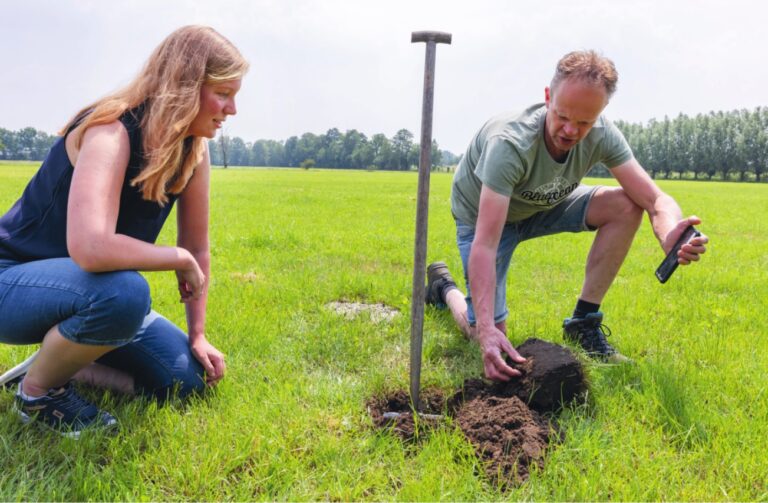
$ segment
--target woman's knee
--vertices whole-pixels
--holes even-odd
[[[140,391],[145,395],[163,402],[172,398],[186,399],[190,396],[201,394],[207,388],[203,367],[190,355],[180,355],[175,365],[164,374],[154,376],[153,382],[144,382],[139,385]]]
[[[113,287],[113,296],[107,300],[111,308],[122,316],[134,325],[140,327],[146,315],[148,314],[151,303],[150,296],[150,288],[145,278],[137,272],[133,271],[119,271],[111,274],[116,275]]]
[[[153,311],[147,317],[137,337],[129,343],[107,354],[101,359],[103,363],[121,369],[133,375],[135,388],[137,392],[145,396],[163,401],[171,397],[183,398],[202,391],[207,387],[203,367],[191,352],[188,337],[181,329],[164,317]]]
[[[75,316],[61,322],[60,330],[65,337],[76,342],[88,344],[121,345],[126,343],[134,337],[141,327],[145,317],[148,313],[151,305],[149,285],[141,275],[134,271],[115,271],[117,272],[101,273],[91,285],[83,300],[83,305]]]

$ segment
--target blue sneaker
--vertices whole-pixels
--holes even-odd
[[[117,428],[117,420],[107,412],[101,411],[95,406],[85,400],[77,394],[71,381],[64,386],[50,390],[47,395],[36,399],[29,400],[22,398],[20,392],[21,384],[15,396],[15,407],[24,424],[34,420],[66,437],[78,439],[83,430],[90,428],[113,430]]]
[[[591,357],[607,363],[625,363],[632,361],[628,358],[621,354],[612,346],[607,342],[607,338],[611,333],[610,329],[606,326],[602,324],[603,317],[603,313],[597,312],[588,314],[582,318],[568,318],[564,320],[563,326],[565,339],[579,344],[586,352]]]

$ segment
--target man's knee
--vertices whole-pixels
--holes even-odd
[[[611,223],[620,222],[628,226],[636,228],[640,225],[643,213],[643,209],[632,200],[622,188],[609,188],[605,187],[593,198],[588,211],[588,223],[596,228]]]
[[[632,200],[623,189],[618,189],[618,193],[617,198],[620,200],[616,203],[618,207],[617,211],[624,221],[636,227],[640,226],[643,214],[643,209]]]

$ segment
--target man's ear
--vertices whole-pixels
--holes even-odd
[[[550,89],[549,87],[545,87],[545,104],[548,109],[551,100]]]

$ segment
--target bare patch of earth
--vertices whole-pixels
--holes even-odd
[[[245,282],[257,282],[263,280],[262,276],[254,272],[248,272],[244,273],[236,272],[235,273],[231,273],[231,277],[237,280]]]
[[[341,301],[337,301],[326,304],[326,307],[331,310],[347,319],[353,319],[364,313],[368,313],[372,321],[377,322],[385,321],[389,322],[399,315],[399,311],[395,308],[386,305],[382,303],[377,303],[373,304],[357,302]]]

